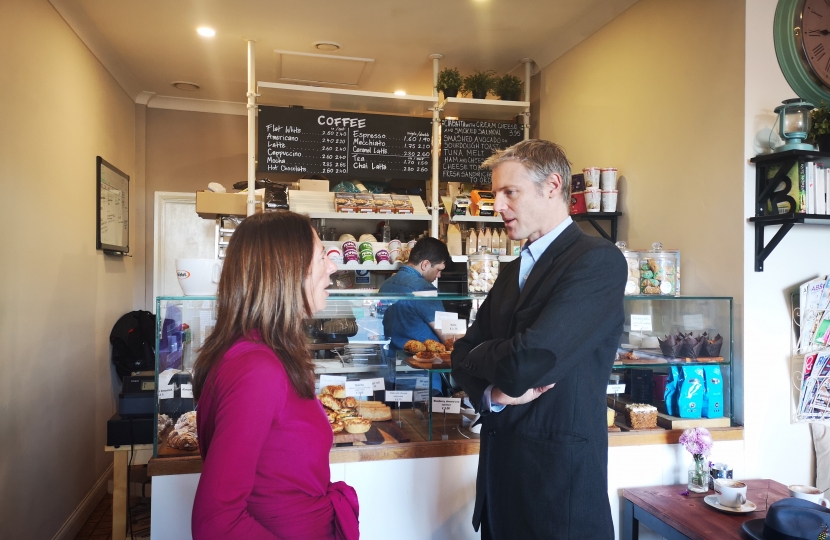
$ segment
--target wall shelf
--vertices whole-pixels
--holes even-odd
[[[616,244],[617,239],[618,219],[622,214],[622,212],[593,212],[589,213],[574,214],[570,217],[576,222],[587,222],[591,224],[597,232],[598,232],[606,239]],[[599,224],[600,220],[609,222],[610,228],[610,234],[606,233],[604,229]]]
[[[500,215],[494,216],[487,216],[457,215],[452,215],[452,199],[447,196],[442,196],[441,200],[445,210],[451,222],[471,222],[494,223],[503,223],[503,219]]]
[[[804,150],[791,150],[782,152],[755,156],[750,162],[756,164],[756,197],[755,216],[749,218],[749,222],[754,223],[755,231],[755,272],[763,272],[764,262],[795,224],[815,225],[830,225],[830,215],[798,213],[778,213],[778,203],[788,201],[792,208],[797,206],[797,201],[793,201],[789,196],[791,180],[789,173],[795,165],[815,160],[830,160],[830,153]],[[781,226],[770,241],[765,244],[765,227],[772,226]],[[769,170],[774,167],[778,168],[776,173],[770,177]],[[776,191],[783,182],[785,190]]]
[[[313,191],[289,190],[289,206],[291,211],[306,214],[311,218],[332,219],[394,221],[398,220],[411,221],[431,221],[431,216],[427,210],[421,198],[417,196],[408,196],[412,204],[413,214],[350,213],[336,212],[334,202],[334,193]]]
[[[525,113],[530,107],[530,102],[522,101],[511,101],[463,98],[448,98],[440,104],[444,118],[451,117],[464,119],[501,120],[512,120],[518,115]]]
[[[257,85],[257,91],[260,96],[256,101],[261,105],[289,106],[294,105],[312,109],[339,111],[348,111],[426,117],[432,117],[432,109],[438,104],[438,98],[431,96],[401,96],[390,93],[374,92],[267,82],[259,81]]]

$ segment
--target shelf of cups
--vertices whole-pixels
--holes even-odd
[[[337,270],[348,270],[352,271],[359,270],[384,271],[395,271],[399,269],[402,263],[399,261],[381,262],[379,263],[374,260],[371,262],[362,262],[357,261],[348,263],[337,263]],[[338,248],[342,254],[342,246],[343,242],[337,241],[323,241],[322,243],[327,252],[332,248]],[[373,254],[377,254],[379,250],[388,250],[388,244],[383,242],[369,242],[372,246]],[[355,241],[359,249],[361,242]]]

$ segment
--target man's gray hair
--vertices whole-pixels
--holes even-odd
[[[525,167],[540,193],[547,178],[553,173],[557,173],[562,178],[562,196],[566,203],[570,205],[570,189],[571,179],[570,164],[562,147],[549,141],[540,139],[530,139],[518,143],[508,148],[496,151],[493,155],[483,162],[481,167],[492,170],[504,162],[513,161],[520,163]]]

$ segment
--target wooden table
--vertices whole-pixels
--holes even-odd
[[[685,485],[662,486],[631,489],[624,489],[623,494],[624,502],[621,528],[622,540],[637,540],[639,532],[639,522],[643,524],[669,540],[745,539],[740,526],[746,521],[765,517],[769,505],[789,495],[786,486],[771,480],[745,480],[748,486],[747,499],[757,505],[757,511],[744,514],[733,514],[719,511],[707,505],[703,500],[705,496],[715,494],[711,490],[707,493],[690,493],[687,497],[679,494],[687,489]]]
[[[120,446],[106,446],[104,451],[113,452],[113,499],[112,510],[113,514],[112,527],[112,540],[125,540],[127,527],[127,509],[130,488],[127,482],[127,472],[131,448],[128,444]],[[140,444],[134,446],[133,465],[147,463],[152,456],[153,444]]]

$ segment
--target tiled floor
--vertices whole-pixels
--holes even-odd
[[[74,540],[112,540],[112,494],[106,494],[92,513],[85,524],[76,536]],[[135,498],[131,500],[133,531],[133,535],[136,540],[143,539],[149,539],[149,514],[149,499]]]

